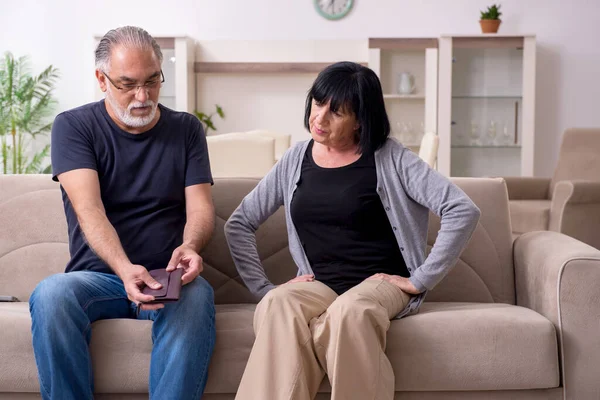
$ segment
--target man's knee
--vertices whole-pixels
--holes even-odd
[[[38,307],[51,304],[53,308],[59,306],[62,301],[69,295],[68,284],[69,279],[65,273],[56,274],[46,278],[39,283],[35,288],[32,293],[29,300],[30,307]]]
[[[187,310],[196,314],[199,312],[214,314],[214,291],[211,285],[202,277],[197,277],[195,280],[183,286],[181,295],[180,304]]]
[[[43,323],[44,320],[50,323],[62,324],[65,318],[70,318],[75,307],[79,306],[73,290],[73,279],[68,274],[63,273],[50,276],[39,283],[35,288],[30,297],[29,302],[30,313],[35,323]]]

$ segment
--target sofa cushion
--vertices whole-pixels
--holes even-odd
[[[511,200],[509,203],[512,231],[518,233],[523,233],[533,231],[548,230],[549,220],[550,214],[551,200]]]
[[[0,303],[0,392],[39,392],[37,373],[31,340],[31,321],[28,303],[23,302],[15,303]]]
[[[147,393],[150,358],[152,348],[151,333],[152,322],[127,319],[113,319],[94,322],[92,329],[91,351],[95,382],[95,392],[100,393]],[[209,372],[209,379],[205,393],[234,393],[239,383],[254,340],[252,321],[255,304],[240,304],[238,305],[217,305],[216,323],[217,333],[216,345]],[[37,373],[31,340],[31,320],[27,302],[18,303],[0,303],[0,329],[2,336],[0,343],[0,354],[2,358],[0,365],[0,392],[39,392]]]
[[[541,315],[525,308],[504,304],[444,303],[431,302],[424,304],[419,314],[392,322],[388,335],[387,352],[395,371],[397,390],[408,391],[529,389],[558,387],[558,361],[556,335],[553,325]],[[151,349],[151,322],[122,319],[97,321],[93,326],[91,349],[97,393],[146,393]],[[216,347],[210,367],[206,393],[234,393],[239,383],[254,340],[252,325],[254,305],[250,304],[218,305],[216,321],[217,333]],[[27,303],[0,304],[0,326],[12,328],[2,330],[4,334],[0,346],[3,362],[0,366],[0,378],[4,391],[38,392],[37,375],[31,344],[30,321]],[[329,386],[325,381],[321,390],[329,391]]]
[[[417,315],[392,322],[388,335],[387,353],[394,368],[397,388],[404,391],[501,390],[551,388],[559,386],[559,368],[556,330],[550,321],[532,310],[512,305],[497,303],[442,303],[430,302],[424,304]]]

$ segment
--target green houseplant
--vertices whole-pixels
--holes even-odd
[[[50,145],[45,145],[42,150],[32,155],[30,155],[32,142],[39,135],[44,135],[50,132],[52,124],[50,120],[55,103],[52,95],[58,75],[58,70],[51,65],[35,77],[30,72],[29,57],[15,58],[10,52],[6,52],[4,56],[0,61],[0,139],[1,143],[0,156],[2,162],[1,170],[4,174],[41,173],[50,173],[50,166],[44,167],[42,164],[50,153]]]
[[[480,24],[483,33],[497,33],[498,30],[501,23],[500,17],[502,14],[500,11],[500,5],[493,4],[493,5],[488,7],[486,11],[481,11]]]
[[[215,111],[209,114],[202,112],[194,111],[194,113],[198,119],[202,122],[204,129],[205,135],[209,136],[209,130],[213,130],[216,131],[217,129],[212,120],[216,113],[221,119],[225,119],[225,115],[223,109],[217,104],[215,104]]]

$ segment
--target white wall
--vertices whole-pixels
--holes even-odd
[[[361,39],[368,37],[404,36],[408,37],[437,36],[443,33],[478,33],[479,10],[493,2],[488,0],[357,0],[354,10],[346,19],[336,22],[327,21],[317,15],[310,0],[188,0],[131,2],[110,0],[95,2],[71,0],[48,1],[16,0],[2,0],[0,10],[0,52],[9,50],[18,55],[31,54],[36,70],[52,64],[60,69],[62,76],[57,92],[60,110],[77,106],[94,99],[93,56],[93,36],[102,34],[114,27],[127,24],[142,26],[155,36],[187,35],[199,40],[224,39],[240,40],[265,39]],[[503,18],[501,33],[534,33],[538,36],[537,131],[536,151],[545,155],[537,158],[536,175],[550,176],[555,165],[562,132],[569,126],[600,126],[599,98],[600,81],[597,77],[600,70],[600,3],[596,0],[503,0],[502,4]]]
[[[317,75],[316,73],[250,74],[196,74],[196,107],[203,111],[214,110],[214,104],[218,104],[224,108],[226,119],[216,119],[217,134],[258,129],[289,134],[293,143],[307,139],[308,133],[303,123],[306,97],[307,92]],[[355,40],[199,40],[196,55],[196,61],[243,62],[317,62],[328,63],[345,60],[368,62],[368,39]]]

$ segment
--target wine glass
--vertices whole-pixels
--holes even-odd
[[[451,133],[452,137],[452,145],[458,146],[466,144],[465,141],[465,129],[463,129],[461,125],[454,121],[451,122],[452,129]]]
[[[392,134],[394,137],[399,139],[400,138],[401,128],[401,123],[400,121],[396,121],[392,127]]]
[[[472,120],[471,122],[471,126],[470,135],[471,140],[470,144],[474,146],[478,145],[480,143],[479,138],[480,140],[479,125],[476,121]]]
[[[405,131],[407,139],[406,139],[410,146],[415,144],[415,134],[412,122],[407,122]]]
[[[511,145],[511,139],[509,131],[508,122],[505,121],[504,123],[502,136],[503,140],[503,142],[507,145]]]
[[[425,130],[424,121],[421,121],[420,124],[420,129],[417,136],[417,141],[418,141],[420,145],[420,143],[425,134]]]
[[[496,123],[494,120],[490,120],[490,125],[488,129],[488,136],[490,141],[490,145],[494,145],[497,133]]]

